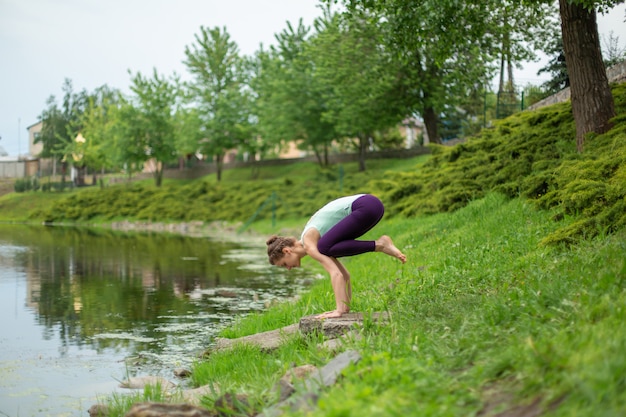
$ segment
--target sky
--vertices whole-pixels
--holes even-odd
[[[275,35],[287,28],[287,21],[296,25],[301,18],[308,27],[322,14],[317,0],[60,0],[0,0],[0,146],[11,156],[28,154],[28,136],[27,127],[37,122],[50,96],[54,95],[59,103],[63,96],[62,87],[65,79],[71,79],[74,92],[86,91],[91,92],[103,84],[127,92],[130,81],[129,71],[150,76],[155,68],[160,75],[168,76],[175,73],[184,77],[187,73],[183,63],[185,47],[195,43],[194,35],[199,34],[201,26],[225,28],[243,55],[253,55],[263,43],[264,48],[276,44]],[[612,31],[619,39],[621,47],[626,43],[625,7],[623,3],[606,16],[598,15],[598,24],[601,37]],[[524,63],[524,70],[515,70],[514,80],[521,85],[541,83],[544,79],[535,74],[546,62]]]

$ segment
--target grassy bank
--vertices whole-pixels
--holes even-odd
[[[369,161],[367,173],[358,172],[356,165],[323,169],[308,163],[257,172],[254,181],[249,170],[229,170],[220,184],[212,177],[184,183],[169,181],[160,190],[145,182],[44,198],[40,193],[0,197],[0,220],[105,223],[122,218],[157,221],[226,220],[267,235],[282,231],[296,233],[307,218],[320,204],[345,193],[370,192],[381,196],[388,210],[384,219],[368,236],[390,234],[409,259],[404,266],[392,258],[375,253],[345,259],[353,280],[353,312],[388,311],[392,320],[383,327],[366,321],[361,338],[345,347],[359,350],[363,360],[346,372],[340,383],[324,392],[312,416],[374,416],[385,415],[436,416],[496,415],[507,416],[609,416],[626,414],[626,256],[626,84],[614,88],[618,114],[612,131],[589,139],[583,154],[575,152],[573,121],[567,103],[510,117],[463,144],[451,148],[433,147],[433,156],[396,161]],[[247,394],[255,412],[277,400],[270,388],[292,365],[324,365],[334,354],[317,346],[319,341],[293,337],[274,353],[264,353],[250,347],[215,353],[195,365],[192,378],[194,385],[215,384],[217,393],[203,397],[208,409],[223,392]],[[296,301],[275,306],[262,314],[245,317],[222,335],[235,338],[296,323],[302,316],[333,309],[333,296],[329,280],[322,280]],[[146,390],[142,397],[111,397],[111,416],[122,416],[133,400],[169,400],[154,390]],[[305,257],[302,266],[322,272],[316,264]]]
[[[364,359],[346,372],[341,383],[324,392],[314,416],[367,416],[396,415],[467,416],[491,409],[491,414],[524,406],[526,412],[512,415],[570,415],[621,415],[626,409],[625,373],[626,363],[626,319],[624,286],[626,282],[626,233],[622,232],[584,242],[572,250],[538,245],[545,235],[569,223],[574,219],[552,220],[552,212],[535,210],[528,202],[493,193],[453,213],[383,221],[371,234],[388,233],[410,257],[405,265],[378,253],[345,259],[353,278],[354,312],[388,311],[392,319],[386,327],[366,323],[360,341],[350,342],[345,348],[357,349]],[[270,354],[248,347],[213,354],[195,366],[192,379],[195,385],[216,384],[216,395],[204,397],[208,409],[222,392],[245,393],[257,410],[278,399],[269,390],[292,365],[323,365],[335,354],[318,347],[319,341],[292,337],[277,351]],[[222,335],[235,338],[296,323],[302,316],[333,309],[332,287],[325,279],[295,302],[279,305],[262,314],[247,317]],[[129,399],[116,398],[113,402],[113,415],[123,415]],[[164,400],[160,394],[148,390],[140,400]],[[268,230],[267,222],[254,224],[257,229]],[[278,227],[290,228],[293,224],[279,222]],[[315,268],[309,259],[303,266]]]

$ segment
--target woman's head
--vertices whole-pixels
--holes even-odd
[[[295,238],[291,237],[285,237],[273,235],[266,242],[268,255],[270,264],[275,265],[285,256],[285,248],[293,248],[296,242]]]

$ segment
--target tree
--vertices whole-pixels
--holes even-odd
[[[576,142],[578,151],[583,152],[585,137],[591,132],[600,134],[606,132],[612,127],[611,120],[615,115],[614,103],[601,53],[600,40],[597,27],[596,10],[605,11],[624,0],[606,0],[602,1],[586,0],[559,0],[559,5],[564,52],[570,83],[572,109],[576,128]]]
[[[620,47],[619,42],[619,36],[615,36],[613,31],[610,31],[607,39],[604,39],[604,45],[603,54],[605,65],[607,68],[614,65],[626,60],[626,47]]]
[[[247,87],[247,75],[244,60],[240,57],[237,45],[231,39],[226,29],[201,27],[200,33],[195,35],[195,44],[185,47],[185,64],[194,78],[190,88],[196,103],[204,135],[198,146],[199,151],[205,154],[214,156],[217,167],[217,180],[221,180],[223,160],[227,151],[235,148],[250,136],[250,92]]]
[[[139,109],[134,106],[128,99],[122,98],[119,104],[110,108],[109,110],[111,121],[109,133],[111,138],[104,145],[105,151],[112,166],[122,170],[130,179],[134,173],[142,171],[146,162],[149,158],[146,151],[146,145],[143,139],[145,135],[141,121],[143,117]]]
[[[74,93],[71,80],[65,79],[62,88],[64,95],[61,109],[57,104],[55,96],[50,96],[47,101],[47,108],[42,113],[40,117],[42,121],[42,130],[35,142],[43,145],[40,156],[44,158],[52,158],[54,162],[54,170],[56,170],[56,162],[62,162],[62,184],[65,184],[66,168],[65,149],[73,140],[76,136],[77,132],[72,130],[72,121],[78,119],[81,99],[80,96]]]
[[[281,147],[287,143],[296,142],[301,150],[312,150],[321,166],[328,166],[328,152],[332,141],[336,136],[333,124],[321,117],[327,108],[319,75],[312,57],[316,52],[311,52],[310,28],[304,26],[301,19],[297,27],[287,24],[287,28],[275,36],[279,44],[266,52],[262,51],[256,55],[255,66],[255,75],[251,83],[256,94],[255,111],[258,117],[258,131],[266,148]]]
[[[370,0],[346,0],[348,14],[364,8],[379,13],[379,25],[383,30],[385,45],[396,53],[396,57],[403,65],[401,73],[404,80],[404,98],[407,109],[407,115],[418,114],[423,118],[430,142],[440,142],[440,117],[445,108],[453,108],[463,104],[465,97],[476,96],[484,97],[483,91],[492,79],[497,65],[503,62],[515,64],[533,57],[533,48],[542,43],[551,30],[551,21],[544,18],[556,11],[543,5],[530,7],[524,2],[493,0],[474,1],[442,0],[426,0],[418,2],[410,0],[392,0],[381,2]]]
[[[202,121],[200,117],[198,109],[195,107],[184,107],[180,109],[179,108],[176,119],[176,131],[178,132],[177,136],[176,147],[180,154],[186,157],[196,154],[199,149],[199,144],[204,136],[202,125]]]
[[[315,21],[317,33],[312,40],[309,55],[315,66],[315,72],[321,86],[326,107],[321,119],[332,125],[339,136],[349,140],[356,139],[356,146],[359,156],[359,169],[364,172],[366,151],[373,142],[376,132],[384,131],[399,123],[405,116],[403,103],[399,96],[400,88],[399,66],[392,58],[388,49],[383,45],[378,18],[367,10],[360,10],[350,14],[334,14],[327,8],[324,17]]]
[[[179,81],[177,75],[167,78],[159,75],[154,68],[152,78],[148,78],[139,73],[131,76],[131,90],[134,94],[129,101],[124,100],[117,115],[120,125],[117,131],[117,145],[120,153],[116,156],[126,164],[136,166],[143,162],[153,160],[153,174],[156,186],[161,186],[164,166],[176,160],[177,156],[176,147],[176,112],[180,104]]]
[[[83,128],[84,114],[92,103],[100,104],[108,97],[114,94],[106,85],[98,88],[92,94],[83,89],[80,93],[74,93],[71,80],[65,79],[62,89],[64,93],[61,108],[57,105],[55,97],[51,95],[47,101],[47,108],[42,112],[41,119],[43,124],[41,133],[35,143],[42,143],[43,149],[40,156],[46,158],[53,158],[55,162],[62,162],[62,183],[65,183],[65,178],[67,165],[75,162],[79,172],[77,183],[81,184],[86,161],[74,161],[73,155],[77,146],[75,140]]]
[[[92,173],[93,177],[92,184],[96,184],[96,170],[103,170],[112,165],[111,160],[107,151],[107,142],[111,140],[111,130],[112,126],[111,111],[119,102],[120,92],[105,85],[96,89],[89,97],[87,106],[82,113],[78,122],[80,129],[81,137],[86,141],[80,142],[73,140],[66,146],[65,153],[72,156],[74,165],[79,168],[79,173],[83,173],[82,168],[88,167],[93,169]],[[82,176],[80,176],[79,183],[83,182]]]
[[[559,37],[557,16],[556,11],[551,4],[538,3],[531,7],[517,1],[507,0],[488,5],[492,12],[493,19],[489,25],[485,27],[487,33],[499,39],[500,69],[498,95],[498,103],[499,107],[509,106],[510,110],[504,112],[505,117],[512,113],[514,108],[518,108],[517,90],[513,76],[513,70],[520,62],[533,60],[537,58],[535,50],[545,50],[551,42]],[[507,74],[505,79],[505,69]]]
[[[475,31],[484,34],[483,26],[488,19],[487,13],[480,7],[474,7],[458,1],[428,1],[416,2],[408,0],[394,0],[383,2],[353,0],[346,2],[348,13],[355,14],[365,10],[375,14],[378,19],[376,24],[382,31],[381,41],[387,50],[394,53],[393,59],[400,64],[398,72],[401,82],[400,90],[396,100],[405,107],[404,116],[419,114],[423,118],[429,140],[436,143],[440,141],[439,127],[440,123],[439,117],[445,105],[452,106],[456,105],[455,98],[468,96],[468,89],[475,88],[477,80],[487,81],[486,55],[481,48],[484,44],[495,44],[494,37],[485,38],[469,33]]]

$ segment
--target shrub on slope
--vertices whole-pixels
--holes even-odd
[[[554,208],[558,216],[568,215],[577,216],[577,222],[546,237],[544,243],[572,242],[581,237],[592,237],[598,233],[614,231],[626,225],[626,83],[613,87],[617,114],[612,131],[605,134],[587,138],[585,150],[582,154],[576,152],[574,123],[569,102],[531,111],[519,113],[496,123],[493,128],[485,129],[465,143],[450,147],[434,145],[432,158],[422,167],[411,172],[392,174],[375,184],[389,206],[389,212],[406,216],[453,211],[490,192],[499,192],[511,198],[520,196],[535,200],[539,208]]]

